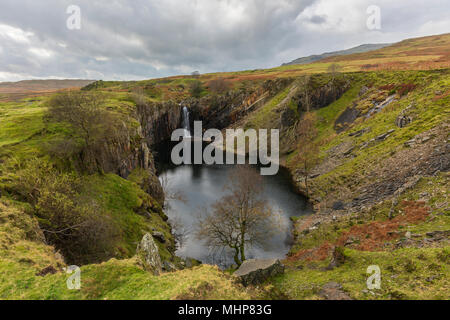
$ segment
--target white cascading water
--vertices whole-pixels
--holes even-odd
[[[187,107],[185,105],[183,108],[183,117],[182,122],[185,133],[185,137],[190,138],[191,136],[190,126],[189,111]]]

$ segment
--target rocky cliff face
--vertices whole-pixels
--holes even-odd
[[[146,105],[137,105],[135,113],[132,120],[127,124],[123,124],[123,130],[115,137],[103,142],[96,150],[95,158],[96,166],[104,172],[113,172],[124,178],[128,178],[133,171],[137,169],[144,169],[139,171],[140,178],[137,181],[143,189],[162,205],[164,202],[164,193],[161,185],[156,175],[155,161],[152,152],[153,146],[170,138],[172,131],[179,127],[181,120],[181,115],[180,106],[173,102],[165,102]]]
[[[140,125],[136,133],[136,138],[139,142],[138,147],[134,149],[133,155],[129,161],[125,162],[120,173],[123,176],[129,174],[130,170],[137,168],[141,168],[145,169],[145,174],[140,181],[140,186],[161,204],[164,204],[164,191],[156,174],[155,161],[152,153],[158,144],[160,144],[170,139],[172,132],[176,129],[181,127],[182,118],[180,105],[172,101],[167,102],[147,104],[137,104],[135,116]]]
[[[172,101],[157,103],[146,105],[138,105],[136,110],[137,116],[142,128],[142,134],[148,146],[152,146],[166,140],[170,139],[172,133],[175,129],[180,128],[182,118],[180,105]]]
[[[213,128],[222,129],[228,127],[252,111],[260,107],[279,92],[291,83],[294,80],[290,78],[281,78],[283,79],[267,80],[259,86],[254,87],[250,89],[230,91],[222,95],[209,95],[200,99],[188,99],[182,103],[190,109],[192,114],[191,121],[198,120],[203,122],[203,128]]]
[[[128,177],[132,170],[138,167],[148,169],[152,169],[152,156],[142,134],[142,128],[139,126],[127,125],[123,122],[123,126],[114,136],[97,143],[95,148],[83,150],[76,158],[76,164],[81,171],[95,172],[99,170],[106,173],[113,172],[124,178]]]
[[[306,90],[300,90],[296,98],[298,102],[298,111],[301,113],[307,111],[308,106],[307,105],[309,102],[309,107],[311,110],[315,109],[319,109],[325,107],[329,105],[340,98],[350,87],[351,82],[345,79],[341,78],[339,79],[335,79],[323,85],[315,87],[314,83],[310,82],[306,87]]]

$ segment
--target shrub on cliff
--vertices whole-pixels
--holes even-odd
[[[198,80],[194,80],[196,81],[191,82],[189,86],[189,90],[193,98],[200,98],[204,88],[203,87],[202,82]]]
[[[62,252],[68,262],[80,264],[101,261],[113,256],[116,230],[109,218],[95,201],[82,196],[82,180],[73,173],[60,172],[47,162],[38,158],[28,162],[24,168],[18,171],[14,181],[13,190],[31,204],[38,219],[39,225],[48,243],[53,245]]]
[[[105,168],[105,163],[108,162],[109,149],[111,145],[120,145],[125,146],[129,143],[128,129],[125,123],[121,120],[119,116],[110,111],[105,108],[105,98],[102,94],[87,92],[75,92],[70,91],[54,95],[50,100],[48,106],[48,113],[47,120],[51,120],[68,124],[73,131],[60,141],[56,141],[48,148],[51,154],[63,159],[75,159],[77,164],[81,169],[91,173],[98,171],[102,172]]]
[[[223,78],[219,78],[217,79],[211,80],[208,85],[209,88],[213,93],[218,94],[222,94],[231,89],[231,84],[224,79]]]

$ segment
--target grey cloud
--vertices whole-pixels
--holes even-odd
[[[336,0],[163,0],[117,0],[113,1],[83,0],[1,0],[0,5],[0,81],[6,81],[11,74],[17,74],[17,78],[40,77],[126,79],[139,79],[166,76],[198,70],[202,72],[227,71],[275,66],[303,55],[328,51],[371,41],[384,42],[382,31],[377,38],[360,23],[360,28],[336,32],[325,27],[335,18],[345,24],[347,17],[345,12],[340,12]],[[439,0],[431,0],[424,4],[418,0],[394,2],[382,0],[383,25],[386,30],[387,41],[400,40],[405,37],[413,36],[420,26],[430,21],[446,21],[449,11],[448,2]],[[80,6],[82,18],[81,30],[67,30],[66,25],[66,8],[72,4]],[[366,15],[363,9],[372,2],[364,0],[362,5],[360,0],[355,10],[363,23]],[[309,30],[298,17],[309,12],[308,22],[320,29]],[[5,28],[16,28],[23,39],[11,37]],[[324,13],[323,8],[330,8],[329,1],[336,7],[335,11]]]
[[[326,16],[324,15],[316,15],[312,16],[309,20],[311,23],[317,24],[321,24],[326,22]]]

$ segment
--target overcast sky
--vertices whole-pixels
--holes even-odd
[[[450,32],[450,0],[281,0],[63,0],[0,0],[0,81],[12,81],[37,78],[75,78],[117,80],[144,79],[190,73],[197,70],[203,73],[273,67],[303,56],[348,48],[365,43],[379,43],[399,41],[408,38]],[[381,30],[369,30],[366,24],[369,15],[366,11],[371,4],[381,8]],[[67,8],[71,5],[77,5],[81,11],[81,29],[68,30],[67,21],[71,14],[67,14]]]

